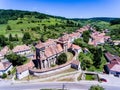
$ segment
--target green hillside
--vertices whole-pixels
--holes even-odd
[[[6,39],[7,43],[6,41],[7,46],[10,42],[11,44],[12,42],[13,46],[17,44],[21,44],[23,43],[30,44],[39,40],[44,41],[45,41],[50,38],[54,38],[53,39],[60,37],[63,33],[70,33],[81,27],[81,23],[73,20],[67,19],[63,17],[60,17],[48,15],[36,12],[23,11],[17,10],[0,10],[0,35],[3,35]],[[30,40],[26,40],[26,42],[23,42],[23,37],[26,32],[30,34]],[[16,41],[15,38],[18,38]],[[12,36],[12,39],[8,39],[11,38]]]
[[[85,25],[89,24],[92,26],[97,27],[95,28],[99,31],[101,31],[107,28],[108,29],[110,29],[112,33],[108,33],[114,38],[119,38],[120,35],[119,34],[116,35],[119,35],[118,37],[112,34],[113,32],[114,34],[114,30],[118,30],[120,25],[119,24],[119,23],[113,25],[114,21],[110,21],[115,19],[110,18],[106,18],[84,19],[70,19],[62,17],[49,15],[41,13],[35,12],[26,11],[16,10],[0,10],[0,44],[1,42],[0,46],[8,45],[12,47],[18,44],[31,44],[38,41],[38,40],[45,41],[50,38],[54,38],[53,39],[60,37],[64,32],[69,33],[73,32],[79,28]],[[30,36],[26,38],[26,36],[23,41],[23,37],[26,35]],[[119,22],[118,20],[117,22]],[[105,21],[106,20],[108,21]]]

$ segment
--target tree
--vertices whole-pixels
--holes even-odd
[[[29,32],[25,32],[23,36],[23,40],[27,40],[31,38],[30,33]]]
[[[81,53],[80,52],[79,59],[81,62],[81,66],[83,70],[87,70],[86,69],[91,67],[93,63],[92,59],[91,59],[90,55],[88,55],[86,56],[85,54]]]
[[[6,45],[7,37],[6,39],[4,35],[0,35],[0,46],[5,46]]]
[[[58,66],[59,65],[63,64],[67,62],[67,55],[64,53],[62,53],[62,54],[58,56],[57,61]]]
[[[14,47],[13,43],[9,42],[9,48],[12,50]]]
[[[110,23],[112,25],[120,24],[120,19],[113,19],[115,20],[111,20]]]
[[[25,32],[22,39],[23,43],[28,44],[30,43],[31,39],[30,33],[29,32]]]
[[[88,31],[84,31],[83,34],[83,41],[87,43],[88,43],[90,35],[90,32]]]
[[[94,56],[93,61],[95,63],[93,63],[96,68],[99,68],[101,64],[102,51],[102,49],[100,48],[95,48],[95,50],[93,54],[94,55],[93,58]]]
[[[9,41],[13,41],[13,37],[11,33],[9,35]]]
[[[11,25],[7,25],[6,30],[12,30],[10,26]]]
[[[18,55],[13,53],[12,53],[8,55],[6,55],[6,57],[13,65],[14,66],[19,65],[17,66],[24,64],[25,61],[27,61],[27,58],[23,56]]]
[[[7,76],[7,74],[5,73],[3,73],[2,77],[4,80]]]
[[[95,85],[91,86],[89,90],[104,90],[104,88],[98,85]]]
[[[78,45],[83,48],[85,48],[86,46],[86,48],[90,46],[85,42],[84,43],[83,39],[79,38],[79,39],[74,40],[74,44]]]
[[[19,39],[18,40],[18,36],[19,35],[15,34],[15,40],[18,41]]]

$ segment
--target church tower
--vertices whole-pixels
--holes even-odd
[[[37,68],[41,69],[42,68],[41,63],[42,65],[41,61],[42,63],[41,58],[42,57],[45,55],[45,48],[43,44],[41,43],[43,42],[40,42],[35,46],[36,50],[36,58],[38,63]]]

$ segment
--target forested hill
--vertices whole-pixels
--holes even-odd
[[[15,10],[8,10],[0,9],[0,24],[5,24],[9,21],[7,20],[17,20],[18,18],[22,18],[27,15],[30,17],[30,16],[34,16],[35,18],[42,19],[46,19],[51,17],[52,18],[64,19],[68,19],[68,18],[57,16],[50,15],[42,13],[37,12],[33,11],[35,12],[29,11]],[[82,20],[81,21],[85,20],[86,22],[88,20],[97,21],[95,20],[100,21],[110,22],[112,20],[118,19],[118,18],[104,17],[96,17],[92,18],[83,18],[85,19],[80,18],[76,18],[70,19],[76,21]]]
[[[94,21],[102,21],[109,22],[113,20],[120,19],[120,18],[116,18],[108,17],[94,17],[92,18],[74,18],[71,20],[80,21],[78,20],[85,21],[89,20]]]
[[[0,24],[6,24],[8,20],[17,20],[18,18],[22,18],[27,15],[30,16],[34,16],[35,18],[42,19],[46,19],[52,17],[53,18],[66,19],[65,17],[55,16],[50,15],[37,12],[24,11],[20,10],[8,10],[0,9]]]

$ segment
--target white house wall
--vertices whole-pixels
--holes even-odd
[[[29,74],[29,70],[27,70],[21,73],[17,73],[17,78],[20,79],[21,79],[28,76]]]
[[[0,75],[3,75],[5,72],[7,75],[8,71],[11,71],[13,67],[11,64],[6,70],[2,70],[0,71]]]

